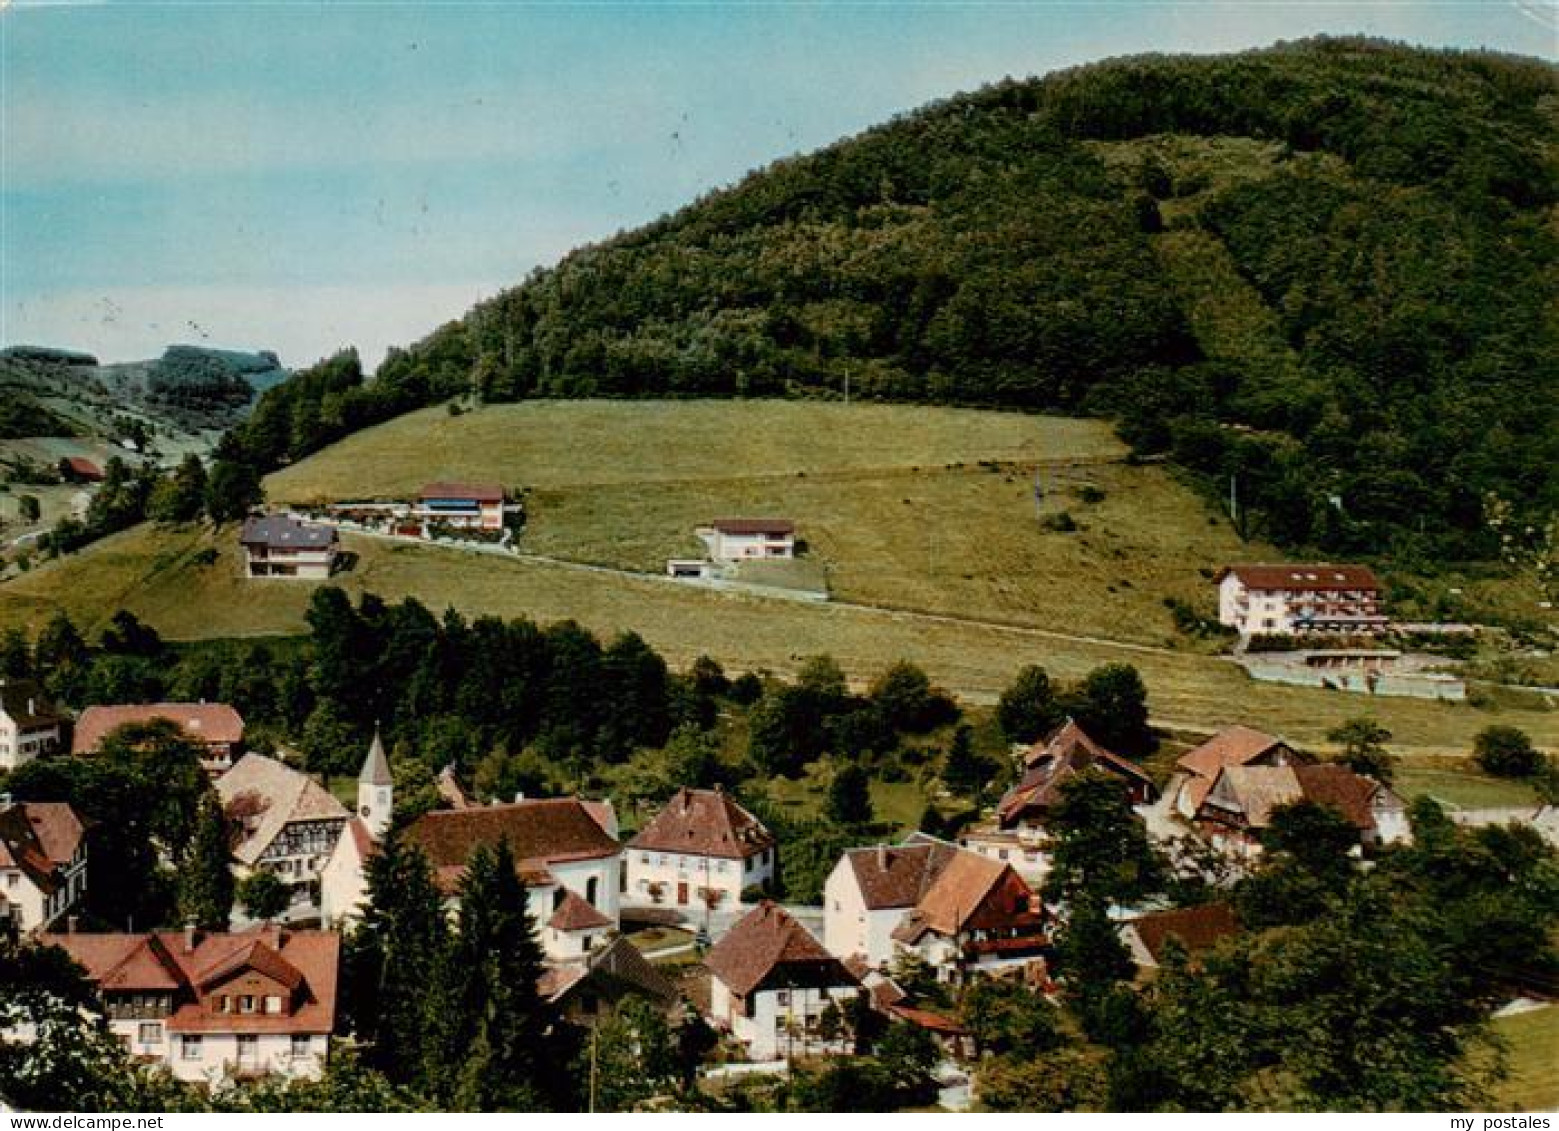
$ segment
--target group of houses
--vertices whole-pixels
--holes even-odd
[[[245,576],[252,578],[283,578],[299,580],[327,580],[341,564],[340,526],[399,536],[429,539],[443,537],[488,540],[502,537],[509,517],[522,512],[520,504],[509,501],[503,488],[495,483],[440,482],[425,484],[414,500],[342,502],[323,507],[312,521],[287,512],[252,516],[244,522],[240,537]]]
[[[1054,912],[1039,895],[1049,867],[1049,822],[1066,783],[1085,773],[1104,774],[1131,804],[1200,835],[1239,862],[1251,859],[1278,806],[1305,799],[1334,807],[1356,826],[1363,848],[1407,835],[1401,799],[1384,786],[1336,764],[1321,764],[1282,739],[1242,727],[1227,727],[1181,757],[1163,795],[1145,770],[1069,721],[1019,753],[1018,778],[989,815],[952,842],[924,834],[844,851],[826,880],[822,909],[785,908],[766,897],[778,872],[778,842],[758,817],[720,789],[679,788],[633,836],[624,838],[611,802],[568,797],[475,804],[451,782],[440,782],[448,804],[406,824],[402,836],[426,855],[450,913],[457,911],[464,872],[478,847],[508,843],[547,962],[540,988],[569,1017],[584,1021],[629,994],[671,1010],[691,997],[739,1052],[755,1060],[847,1050],[838,1019],[857,1002],[924,1028],[955,1049],[965,1036],[954,1020],[922,1007],[893,979],[902,963],[914,961],[948,984],[995,975],[1046,988]],[[112,731],[128,723],[168,719],[197,741],[231,829],[232,866],[237,877],[265,870],[284,881],[292,896],[279,920],[225,932],[84,933],[72,913],[87,889],[87,831],[68,805],[0,802],[0,912],[76,957],[101,992],[112,1028],[138,1056],[164,1064],[178,1078],[200,1081],[267,1073],[314,1076],[322,1070],[334,1024],[340,932],[361,919],[369,896],[368,869],[391,824],[396,786],[385,746],[376,732],[360,767],[353,810],[307,773],[244,748],[243,719],[222,704],[163,703],[89,708],[75,724],[71,753],[90,757]],[[1170,939],[1194,950],[1238,929],[1226,905],[1132,916],[1122,936],[1144,967],[1159,961]],[[700,991],[675,983],[636,948],[623,930],[625,920],[713,927]],[[10,741],[10,765],[61,748],[66,721],[31,684],[0,684],[0,741]]]

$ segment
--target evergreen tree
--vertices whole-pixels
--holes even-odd
[[[941,780],[954,795],[969,798],[977,798],[992,780],[995,770],[988,760],[980,756],[973,748],[971,727],[959,726],[955,732],[944,763]]]
[[[428,1084],[434,1028],[454,1012],[455,1004],[436,993],[443,980],[451,938],[442,898],[425,855],[405,842],[399,827],[394,825],[367,864],[367,906],[362,923],[352,938],[347,957],[348,1009],[353,1030],[366,1047],[365,1062],[398,1085],[418,1087]]]
[[[249,463],[218,459],[214,464],[209,475],[205,492],[205,508],[212,521],[219,525],[244,519],[252,510],[263,502],[264,496],[257,470]]]
[[[557,1012],[539,994],[538,982],[543,969],[543,954],[528,907],[528,894],[506,840],[495,848],[479,847],[469,860],[462,884],[458,931],[448,967],[446,1003],[459,1043],[444,1046],[446,1083],[454,1083],[453,1097],[460,1111],[532,1110],[541,1107],[569,1107],[571,1100],[569,1075],[561,1069],[569,1057]]]
[[[194,836],[185,852],[179,868],[178,908],[182,923],[208,931],[225,931],[229,929],[234,897],[234,879],[232,874],[227,821],[215,794],[209,791],[202,799],[196,814]]]
[[[1151,752],[1156,744],[1148,724],[1147,690],[1134,666],[1123,663],[1109,663],[1094,669],[1066,696],[1072,717],[1088,734],[1106,748],[1127,756],[1139,757]]]
[[[873,810],[869,789],[869,779],[864,769],[857,762],[849,762],[838,768],[829,786],[825,810],[829,819],[847,827],[868,824],[872,820]]]
[[[0,678],[8,680],[19,680],[32,677],[32,653],[26,633],[18,627],[13,627],[0,634]]]
[[[1001,694],[997,709],[997,720],[1003,734],[1011,743],[1032,743],[1064,722],[1064,714],[1047,674],[1042,667],[1028,665],[1019,670],[1013,681]]]

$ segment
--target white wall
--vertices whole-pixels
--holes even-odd
[[[838,1001],[843,1009],[856,994],[856,986],[841,986],[824,989],[762,990],[753,995],[753,1016],[749,1018],[731,1010],[731,1032],[746,1045],[749,1057],[756,1060],[768,1060],[783,1056],[815,1054],[825,1052],[843,1053],[850,1050],[849,1038],[827,1043],[814,1036],[817,1020],[831,1001]]]
[[[160,1046],[141,1045],[138,1039],[141,1025],[161,1023],[123,1020],[110,1022],[113,1032],[132,1041],[132,1051],[159,1057],[176,1079],[189,1082],[217,1082],[228,1076],[238,1065],[238,1038],[232,1033],[200,1033],[198,1056],[186,1057],[182,1035],[167,1032],[164,1024]],[[306,1049],[301,1056],[293,1056],[293,1042],[290,1034],[263,1033],[257,1036],[254,1060],[243,1062],[246,1071],[253,1067],[271,1074],[318,1079],[328,1058],[329,1036],[321,1034],[308,1034]]]
[[[629,903],[641,905],[655,903],[648,891],[649,884],[658,883],[664,887],[658,905],[698,910],[706,907],[698,891],[705,886],[723,894],[717,907],[727,910],[736,907],[745,888],[768,883],[773,876],[776,853],[774,848],[766,849],[762,855],[740,860],[660,852],[629,847],[624,850],[627,860],[628,889],[625,897]],[[678,903],[678,884],[686,884],[686,902]]]
[[[320,893],[321,917],[326,926],[355,921],[361,917],[361,910],[367,899],[367,891],[365,863],[357,847],[356,840],[348,829],[338,840],[336,846],[320,876]]]
[[[0,712],[0,770],[12,770],[42,755],[60,743],[60,730],[58,726],[22,731],[5,712]]]

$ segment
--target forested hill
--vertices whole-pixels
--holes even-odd
[[[339,358],[264,401],[229,453],[264,465],[302,454],[368,421],[474,388],[491,401],[541,396],[841,395],[847,378],[854,396],[1113,414],[1139,452],[1162,452],[1226,490],[1231,474],[1252,519],[1270,538],[1340,552],[1481,558],[1497,551],[1484,516],[1489,491],[1541,516],[1559,505],[1559,69],[1537,61],[1351,41],[1314,41],[1232,56],[1125,59],[989,88],[932,105],[808,156],[781,161],[656,223],[579,251],[390,358],[364,387],[350,358]]]

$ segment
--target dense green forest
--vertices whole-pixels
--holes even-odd
[[[1230,56],[1129,58],[994,86],[932,105],[811,155],[781,161],[648,226],[580,250],[388,358],[369,382],[349,352],[269,394],[223,454],[265,467],[303,455],[362,425],[457,394],[502,401],[541,396],[840,396],[848,379],[854,396],[1113,415],[1139,454],[1164,454],[1220,492],[1233,476],[1252,528],[1289,546],[1415,559],[1492,557],[1499,549],[1483,513],[1492,492],[1539,521],[1559,507],[1559,318],[1556,314],[1559,70],[1538,61],[1347,40],[1319,40]]]

